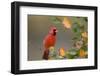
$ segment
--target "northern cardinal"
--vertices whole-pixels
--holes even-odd
[[[44,38],[43,43],[44,51],[43,55],[43,59],[48,60],[49,56],[49,48],[53,46],[55,46],[56,39],[56,35],[57,31],[56,27],[52,26],[49,31],[48,35]]]

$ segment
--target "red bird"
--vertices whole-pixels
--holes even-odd
[[[43,59],[44,59],[48,60],[49,56],[48,58],[49,54],[49,49],[51,46],[55,46],[56,39],[56,35],[57,31],[56,27],[52,26],[47,36],[44,38],[43,43],[44,51],[43,55]]]

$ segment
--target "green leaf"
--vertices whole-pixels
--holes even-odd
[[[76,23],[74,23],[72,27],[72,31],[75,33],[76,33],[80,32],[80,28],[78,24]]]
[[[89,51],[88,50],[87,46],[82,45],[84,46],[81,48],[85,51]]]
[[[69,59],[73,59],[75,57],[72,55],[68,54],[67,57]]]
[[[50,17],[50,20],[56,25],[61,25],[61,22],[55,17]]]
[[[78,40],[78,37],[73,37],[72,40]]]

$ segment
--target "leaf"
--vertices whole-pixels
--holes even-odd
[[[82,50],[86,51],[88,50],[88,47],[83,45],[84,46],[80,49],[84,49]]]
[[[71,29],[72,24],[70,19],[68,17],[64,17],[63,21],[62,22],[62,23],[64,27],[69,29],[70,27]]]
[[[65,56],[65,52],[64,48],[60,48],[59,51],[59,55],[63,57]]]
[[[51,58],[55,58],[56,56],[56,52],[54,47],[50,47],[49,50],[49,57]]]
[[[51,21],[56,25],[61,25],[61,22],[55,17],[50,17]]]
[[[73,59],[75,57],[72,55],[68,54],[67,57],[69,59]]]
[[[86,55],[85,51],[82,49],[80,49],[79,52],[79,57],[84,58]]]
[[[76,55],[77,53],[77,49],[76,48],[73,48],[69,49],[68,53],[71,55]]]
[[[79,38],[77,37],[73,37],[72,40],[77,40]]]
[[[78,24],[76,23],[74,23],[72,27],[72,31],[75,33],[79,33],[80,32],[80,28]]]
[[[82,37],[87,38],[88,36],[87,32],[83,32],[82,35]]]
[[[87,23],[88,20],[87,17],[84,17],[84,19]]]

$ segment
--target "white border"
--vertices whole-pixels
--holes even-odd
[[[69,67],[73,67],[88,66],[94,66],[94,50],[95,52],[94,47],[94,11],[87,10],[83,10],[63,9],[51,8],[35,7],[28,7],[22,6],[24,7],[20,7],[20,70],[39,69],[50,68],[54,68]],[[27,53],[27,47],[28,49],[27,43],[28,45],[27,38],[28,35],[27,30],[27,16],[28,14],[39,15],[52,15],[56,16],[54,15],[58,16],[56,15],[60,16],[58,15],[63,16],[83,16],[88,17],[88,59],[75,59],[69,60],[71,59],[65,60],[52,60],[48,61],[44,60],[40,61],[27,61],[28,54]]]

